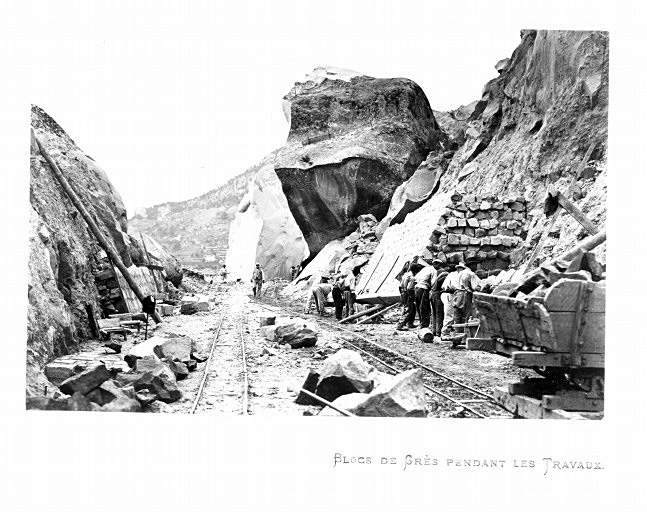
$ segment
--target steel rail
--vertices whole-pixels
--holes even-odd
[[[433,369],[398,352],[383,346],[355,332],[319,319],[313,319],[330,327],[334,327],[357,337],[368,343],[391,353],[397,357],[407,361],[457,385],[477,395],[487,399],[487,403],[495,406],[502,407],[489,395],[474,389]],[[468,406],[462,401],[453,398],[439,390],[423,383],[425,389],[442,397],[449,401],[458,405],[475,415],[482,418],[489,418]],[[390,365],[376,356],[345,339],[341,338],[343,342],[353,347],[379,362],[386,367],[397,373],[400,373],[396,368]],[[260,304],[256,304],[271,311],[270,307]],[[271,308],[281,309],[278,305]]]
[[[425,389],[442,397],[449,401],[458,405],[475,415],[481,418],[487,418],[487,416],[483,415],[477,411],[468,406],[463,402],[455,399],[435,388],[423,383]],[[352,343],[347,340],[341,339],[347,344],[364,353],[377,361],[397,374],[401,372],[397,369],[376,356]]]
[[[206,364],[203,377],[191,410],[191,414],[194,414],[204,389],[208,375],[211,362],[215,347],[217,343],[220,333],[223,322],[227,314],[226,311],[222,313],[213,342],[212,343],[210,351]]]
[[[248,415],[248,386],[249,386],[246,360],[245,345],[243,334],[243,330],[242,326],[244,317],[244,312],[241,307],[241,319],[239,323],[240,344],[241,348],[242,355],[243,375],[244,380],[243,385],[242,410],[242,415]]]

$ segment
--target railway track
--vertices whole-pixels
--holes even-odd
[[[443,373],[439,370],[415,360],[388,347],[382,345],[354,331],[340,326],[329,320],[309,317],[309,319],[342,333],[337,337],[341,342],[370,358],[373,362],[377,362],[386,373],[396,374],[415,367],[423,370],[423,379],[430,401],[430,406],[432,413],[448,412],[455,416],[498,419],[511,418],[511,414],[495,401],[491,395],[466,384]],[[266,305],[257,303],[257,305],[273,312],[286,309],[291,315],[303,318],[302,313],[281,305]]]
[[[243,296],[241,292],[236,298],[231,308],[223,308],[219,322],[213,339],[201,382],[193,402],[190,412],[194,414],[198,412],[207,412],[214,409],[221,413],[240,414],[245,415],[249,414],[249,383],[243,326],[246,322],[246,318],[243,308]],[[237,342],[221,342],[226,332],[235,332],[236,336],[229,336],[228,339],[237,339]]]

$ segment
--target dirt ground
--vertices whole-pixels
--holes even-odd
[[[316,347],[293,349],[267,340],[259,335],[259,316],[277,311],[278,316],[299,316],[315,323],[316,316],[301,313],[303,305],[280,297],[280,287],[272,286],[267,294],[258,300],[251,298],[249,286],[241,284],[231,284],[202,289],[211,296],[213,306],[210,311],[188,316],[178,314],[168,318],[155,330],[158,335],[186,335],[194,340],[199,351],[209,353],[222,315],[226,312],[201,400],[195,413],[241,414],[244,382],[241,361],[240,331],[243,335],[248,369],[249,395],[246,413],[254,415],[314,415],[320,411],[321,407],[296,405],[294,401],[310,369],[319,369],[326,357],[344,346],[343,340],[344,334],[333,328],[334,318],[328,317],[317,323],[320,333]],[[417,331],[395,332],[395,316],[391,314],[391,323],[346,326],[371,339],[482,391],[491,392],[493,387],[516,381],[528,372],[512,366],[508,358],[488,353],[452,349],[449,342],[423,344],[416,336]],[[171,405],[155,401],[150,412],[189,413],[203,379],[206,363],[199,363],[197,369],[184,380],[177,382],[184,397]],[[362,356],[371,364],[382,370],[377,363]]]

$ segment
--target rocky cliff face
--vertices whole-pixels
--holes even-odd
[[[449,139],[447,156],[452,156],[445,169],[438,170],[422,189],[435,188],[421,206],[408,213],[401,224],[391,220],[372,261],[366,270],[368,276],[360,285],[368,293],[376,293],[377,282],[386,282],[394,289],[389,292],[397,295],[397,284],[388,277],[394,258],[404,261],[415,255],[453,261],[474,257],[485,273],[509,263],[515,267],[524,264],[548,224],[544,211],[544,200],[550,184],[565,193],[590,145],[596,145],[570,198],[599,229],[604,229],[606,218],[606,174],[609,42],[607,33],[588,31],[522,31],[520,44],[509,59],[504,59],[495,66],[500,75],[486,84],[481,99],[449,113],[435,113],[439,123]],[[543,261],[559,254],[588,235],[571,215],[563,213],[551,231],[537,261]],[[395,194],[390,211],[402,211],[407,206],[401,194]],[[403,191],[416,196],[413,179],[403,185]],[[514,250],[506,255],[500,246],[508,240]],[[604,262],[605,249],[604,244],[595,250]]]
[[[257,164],[219,187],[200,196],[186,201],[166,203],[147,208],[139,209],[129,221],[131,228],[148,234],[158,241],[164,248],[176,256],[184,266],[203,267],[220,268],[220,261],[224,261],[228,245],[229,229],[238,209],[238,205],[248,189],[249,182],[260,169],[261,164]],[[210,256],[215,257],[213,262],[204,261]]]
[[[30,202],[27,349],[28,385],[35,377],[38,368],[54,356],[68,353],[82,340],[95,336],[93,319],[102,318],[101,297],[95,281],[106,257],[83,219],[62,189],[32,138],[30,165]],[[106,174],[91,157],[85,154],[53,119],[35,105],[31,112],[32,129],[55,161],[105,236],[127,266],[145,264],[143,249],[127,232],[126,210],[118,193],[111,184]]]
[[[595,148],[571,198],[598,227],[603,228],[606,218],[606,174],[609,46],[608,33],[589,31],[523,31],[521,43],[509,59],[505,59],[497,64],[500,75],[485,85],[483,95],[464,125],[465,142],[460,145],[441,181],[439,192],[449,192],[455,189],[483,196],[525,196],[528,201],[529,216],[526,248],[533,247],[546,223],[542,207],[547,188],[551,184],[565,192],[590,144],[595,144]],[[541,255],[543,259],[561,251],[586,234],[571,216],[564,214],[557,223]]]
[[[275,167],[293,215],[305,237],[311,252],[319,252],[330,240],[347,235],[357,227],[356,218],[362,214],[372,214],[380,220],[387,212],[391,197],[398,186],[410,177],[431,151],[439,150],[442,136],[426,97],[420,87],[407,79],[377,79],[334,68],[318,68],[304,83],[297,83],[284,99],[284,110],[291,127],[287,142],[277,153]]]
[[[290,275],[290,266],[297,266],[309,256],[309,251],[302,234],[291,214],[279,180],[274,170],[275,151],[264,158],[256,175],[249,183],[247,192],[241,201],[234,219],[230,227],[226,264],[232,279],[241,279],[246,282],[250,279],[256,262],[260,263],[268,280],[277,277],[288,279]]]

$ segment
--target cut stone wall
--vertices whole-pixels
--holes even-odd
[[[522,197],[500,199],[493,196],[464,195],[454,192],[445,212],[440,218],[429,239],[429,244],[420,256],[429,261],[436,258],[453,265],[461,261],[475,263],[473,270],[485,272],[481,277],[486,277],[491,271],[509,269],[511,252],[522,245],[527,233],[526,199]]]

